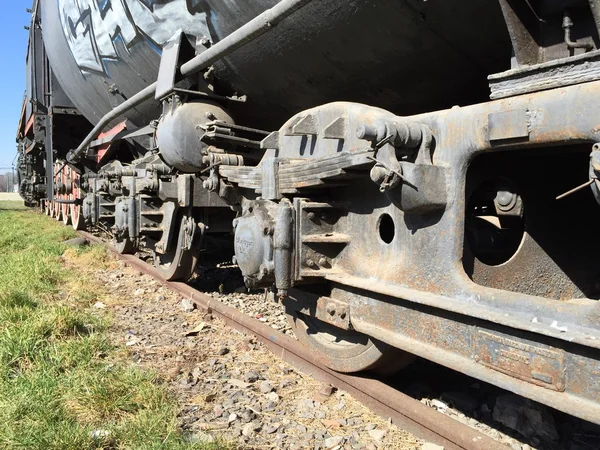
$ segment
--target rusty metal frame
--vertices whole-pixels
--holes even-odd
[[[450,170],[447,183],[448,205],[437,222],[416,230],[403,250],[402,261],[392,270],[382,271],[379,280],[348,273],[325,275],[333,285],[331,297],[348,301],[352,326],[357,330],[408,351],[500,386],[587,420],[600,423],[600,393],[595,386],[595,375],[600,369],[600,330],[598,324],[600,305],[596,300],[580,299],[560,301],[476,285],[465,273],[463,266],[466,188],[466,172],[471,161],[477,156],[491,152],[515,152],[535,148],[542,152],[560,145],[589,143],[590,147],[600,139],[600,126],[597,115],[597,106],[600,101],[600,81],[583,84],[460,108],[414,116],[405,119],[429,126],[436,140],[434,163]]]
[[[600,96],[600,82],[595,81],[490,102],[401,118],[365,105],[336,102],[299,113],[280,128],[277,139],[266,139],[277,149],[280,166],[277,178],[263,167],[228,167],[219,174],[236,185],[250,200],[269,175],[277,183],[272,192],[294,186],[294,288],[322,285],[312,305],[298,305],[299,309],[341,329],[350,328],[391,345],[500,386],[589,421],[600,423],[600,392],[594,379],[600,370],[600,304],[597,300],[561,296],[561,300],[480,285],[469,278],[464,265],[469,166],[482,155],[501,154],[516,163],[533,149],[538,157],[558,152],[568,158],[569,152],[582,151],[600,140],[600,124],[597,113]],[[347,129],[341,143],[328,141],[323,126],[339,115],[356,124],[378,122],[403,129],[418,128],[432,133],[431,159],[422,178],[415,178],[411,170],[420,163],[404,158],[401,163],[403,175],[415,183],[414,190],[421,196],[412,208],[406,197],[412,193],[405,182],[386,190],[376,185],[376,177],[367,175],[369,148],[361,141],[361,130]],[[329,173],[327,163],[332,153],[357,162],[351,177],[337,179],[335,189],[317,193],[316,188]],[[296,180],[292,169],[282,170],[290,161],[313,167],[312,178]],[[333,320],[322,307],[333,300],[344,306],[345,320]],[[284,134],[310,115],[311,123],[306,137]],[[385,215],[393,224],[395,235],[387,241],[382,238],[380,224]],[[337,211],[324,219],[322,211],[308,211],[310,204]],[[302,155],[302,138],[311,145],[310,156]],[[275,150],[268,150],[264,160],[273,155]],[[435,195],[423,196],[430,189]],[[581,170],[586,177],[586,163]]]

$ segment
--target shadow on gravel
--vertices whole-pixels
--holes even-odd
[[[493,436],[496,430],[525,444],[519,447],[524,450],[534,449],[563,450],[589,450],[599,448],[600,438],[600,426],[574,417],[524,398],[502,389],[423,359],[419,359],[399,373],[385,380],[392,387],[462,422],[470,425],[489,435]]]
[[[232,244],[229,240],[209,237],[205,241],[202,249],[195,275],[189,283],[194,288],[210,294],[210,293],[229,294],[236,292],[247,292],[242,275],[238,267],[231,262],[234,252]]]

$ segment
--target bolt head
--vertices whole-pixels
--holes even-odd
[[[502,190],[497,192],[495,200],[500,206],[507,207],[511,205],[515,200],[516,195],[514,193],[507,191]]]

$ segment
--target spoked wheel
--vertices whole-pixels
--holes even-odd
[[[85,220],[82,211],[81,201],[82,199],[82,193],[80,187],[80,177],[78,173],[72,170],[71,171],[71,192],[70,199],[79,202],[69,205],[71,221],[72,225],[75,230],[82,230],[86,228]]]
[[[60,192],[62,188],[62,174],[59,175],[60,163],[56,162],[54,165],[53,175],[54,177],[54,186],[53,199],[51,205],[52,212],[51,216],[58,221],[62,221],[62,204],[55,201],[62,198]]]
[[[119,254],[134,254],[137,252],[138,248],[137,244],[129,238],[113,239],[113,244],[115,248]]]
[[[414,360],[415,356],[358,332],[354,330],[345,330],[299,312],[291,306],[291,302],[284,302],[286,306],[286,312],[288,320],[298,340],[310,349],[313,354],[322,364],[337,372],[350,373],[365,371],[370,371],[385,376],[390,375],[404,368]],[[289,295],[293,296],[297,291],[292,290]]]
[[[69,205],[64,203],[62,204],[61,205],[61,212],[62,220],[64,225],[68,225],[72,222],[71,221]]]
[[[69,193],[71,180],[70,174],[71,168],[65,165],[62,170],[60,177],[62,181],[64,188],[65,193],[61,194],[60,199],[65,202],[69,201],[71,197]],[[62,203],[61,206],[62,220],[65,226],[71,223],[70,211],[70,207],[69,203]]]
[[[191,215],[183,214],[180,219],[180,226],[177,241],[173,246],[172,250],[166,253],[162,254],[154,252],[154,265],[164,279],[169,281],[174,280],[188,280],[192,275],[195,269],[198,259],[198,255],[204,229],[203,225],[198,226]]]
[[[84,230],[86,227],[84,218],[81,209],[80,205],[71,204],[70,207],[70,211],[71,221],[72,225],[75,230]]]
[[[62,204],[58,203],[57,201],[53,201],[53,216],[57,221],[61,221],[62,219]]]

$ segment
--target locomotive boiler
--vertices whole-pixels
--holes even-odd
[[[600,3],[596,0],[400,0],[166,0],[36,0],[33,5],[27,65],[27,91],[17,135],[22,196],[30,203],[76,228],[97,227],[111,234],[119,252],[152,251],[155,265],[167,280],[190,278],[204,246],[212,237],[228,241],[248,289],[267,289],[286,311],[297,338],[310,347],[326,366],[343,373],[369,370],[389,374],[407,365],[415,354],[600,424],[600,389],[594,379],[600,370],[599,242],[594,238],[599,217],[600,129]]]

